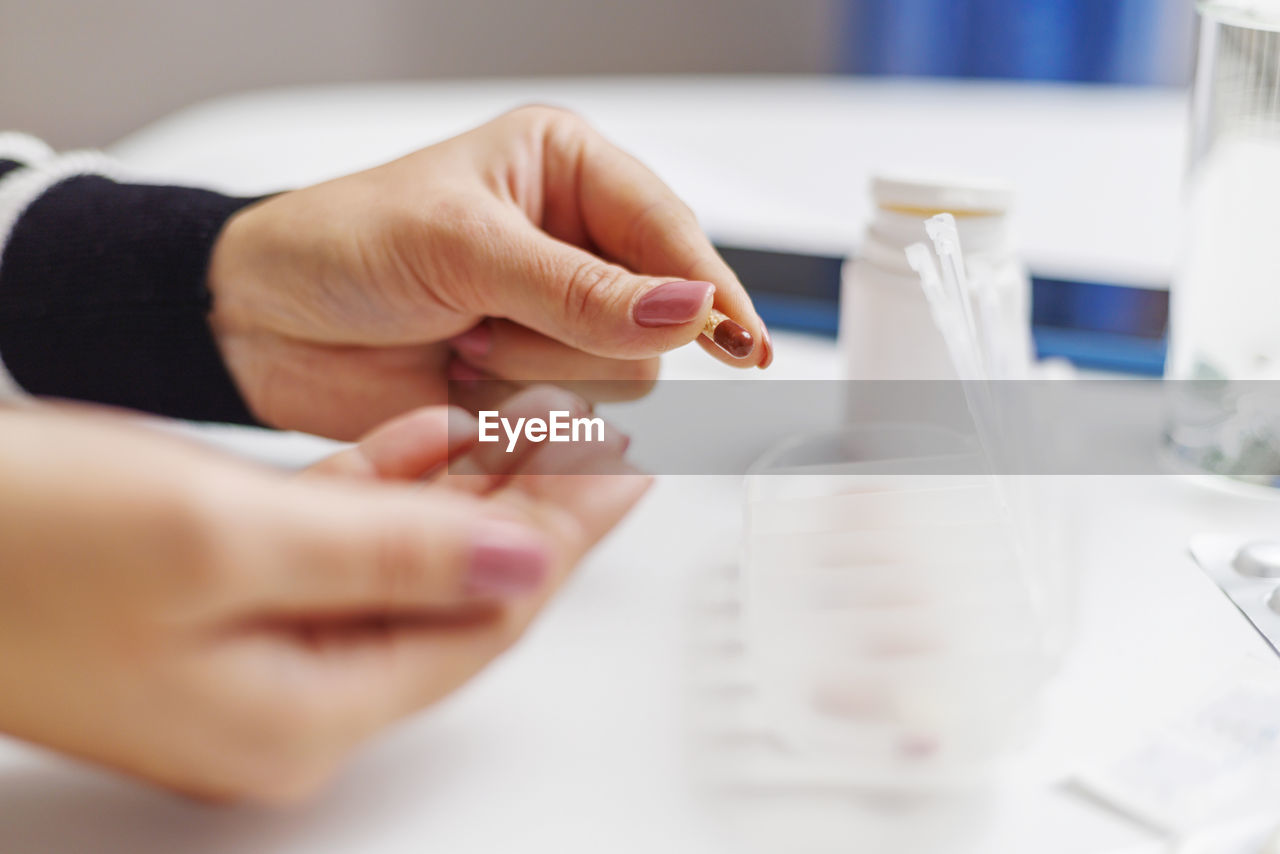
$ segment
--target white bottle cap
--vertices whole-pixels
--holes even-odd
[[[955,215],[1000,215],[1006,213],[1013,203],[1015,193],[1011,186],[1000,181],[981,179],[957,179],[935,180],[919,177],[891,176],[875,176],[872,182],[872,194],[877,206],[882,208],[912,211],[927,214],[949,212]]]
[[[1228,25],[1251,29],[1274,31],[1280,30],[1280,10],[1274,0],[1199,0],[1197,7],[1202,15]]]

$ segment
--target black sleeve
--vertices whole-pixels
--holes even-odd
[[[6,174],[21,168],[24,164],[18,160],[5,157],[0,157],[0,179]]]
[[[121,183],[100,175],[80,174],[60,179],[26,206],[4,241],[0,262],[0,359],[17,385],[30,394],[78,399],[138,409],[178,418],[246,424],[256,423],[224,365],[207,320],[212,304],[205,277],[213,244],[227,219],[255,199],[236,198],[197,188]]]

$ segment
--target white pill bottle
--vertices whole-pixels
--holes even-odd
[[[905,248],[914,243],[930,244],[923,224],[931,217],[946,212],[955,217],[970,284],[991,288],[996,296],[1001,350],[1012,357],[1011,379],[1025,374],[1033,359],[1030,331],[1030,279],[1016,252],[1008,218],[1014,195],[1011,188],[996,181],[959,181],[877,176],[871,183],[874,211],[858,254],[845,264],[842,276],[839,340],[847,380],[944,380],[956,378],[944,341],[935,325],[919,278],[907,263]]]

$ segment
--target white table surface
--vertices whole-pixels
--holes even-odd
[[[869,211],[868,178],[875,171],[1003,177],[1018,190],[1017,219],[1027,260],[1038,270],[1137,284],[1166,284],[1178,246],[1179,202],[1189,108],[1185,91],[1025,84],[876,82],[834,77],[663,77],[408,83],[268,91],[197,105],[120,141],[111,152],[141,169],[245,193],[271,192],[370,166],[467,129],[523,103],[552,103],[573,108],[651,165],[689,202],[715,237],[757,245],[844,252],[859,239]]]
[[[686,744],[690,649],[700,629],[691,601],[704,583],[734,561],[740,529],[740,480],[669,476],[593,556],[524,642],[459,694],[368,747],[327,795],[308,807],[280,813],[205,808],[0,740],[0,852],[190,852],[194,854],[325,852],[728,852],[744,850],[692,784]],[[978,107],[990,112],[967,130],[972,172],[1003,165],[1018,172],[1029,227],[1045,259],[1155,277],[1168,268],[1171,244],[1158,232],[1172,219],[1179,144],[1163,138],[1177,126],[1177,95],[976,86],[962,100],[950,86],[871,86],[822,80],[662,81],[402,85],[248,96],[193,109],[123,142],[115,151],[136,167],[248,192],[309,181],[373,162],[466,126],[510,103],[547,99],[577,107],[664,172],[720,231],[769,236],[776,245],[826,245],[859,228],[865,163],[893,150],[886,138],[919,139],[940,111],[965,122]],[[1041,775],[1052,780],[1091,756],[1111,756],[1197,697],[1225,670],[1256,658],[1279,673],[1257,637],[1187,558],[1187,540],[1204,530],[1274,535],[1280,525],[1280,502],[1212,491],[1172,478],[1079,478],[1080,616],[1077,636],[1030,752]],[[985,821],[962,848],[989,853],[1112,854],[1166,851],[1154,836],[1053,787],[1021,784],[999,792]],[[836,377],[839,366],[832,343],[779,333],[771,379]],[[265,456],[298,461],[325,447],[298,437],[232,437],[231,444]],[[723,370],[691,347],[668,358],[667,376],[715,377]],[[1105,164],[1069,178],[1075,153],[1112,154]],[[1039,137],[1035,153],[982,142]],[[814,150],[840,155],[834,165],[814,161]],[[824,198],[835,174],[847,194]]]

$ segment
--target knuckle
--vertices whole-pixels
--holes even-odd
[[[373,535],[370,563],[371,580],[377,596],[392,607],[415,599],[424,567],[430,562],[431,552],[417,528],[411,525],[398,524],[393,520],[387,520],[377,526]]]
[[[557,126],[568,127],[586,126],[586,122],[579,114],[567,108],[558,105],[536,102],[522,105],[510,111],[507,116],[515,120],[543,127]]]
[[[685,203],[675,196],[663,196],[636,213],[625,233],[624,247],[627,258],[645,259],[666,247],[674,245],[681,249],[687,249],[698,229],[697,222],[692,211]],[[689,270],[672,270],[672,275],[687,275]]]
[[[578,265],[569,275],[565,295],[564,316],[583,330],[591,329],[600,318],[608,315],[618,304],[625,293],[624,285],[629,276],[622,268],[594,260],[587,260]]]
[[[514,129],[517,135],[522,135],[532,150],[557,152],[562,157],[574,158],[581,157],[584,150],[594,135],[593,127],[579,114],[563,107],[543,104],[530,104],[516,109],[509,115],[515,124]]]
[[[180,489],[177,494],[158,496],[161,500],[133,507],[144,515],[147,529],[155,533],[149,543],[153,566],[163,569],[163,590],[180,586],[185,594],[213,601],[220,592],[235,585],[247,562],[239,547],[243,544],[242,517],[237,504],[213,482],[205,481],[202,489]]]

